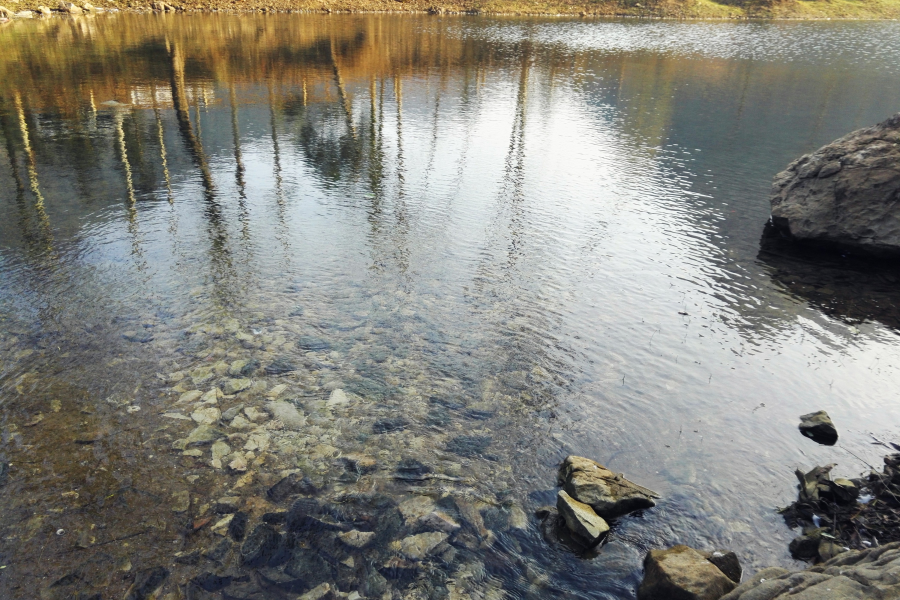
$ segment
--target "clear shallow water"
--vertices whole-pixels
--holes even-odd
[[[900,107],[898,24],[633,23],[382,16],[114,16],[8,24],[0,28],[0,126],[0,391],[3,459],[11,464],[0,498],[3,597],[59,597],[92,590],[116,598],[148,567],[169,570],[162,597],[290,597],[320,579],[368,597],[633,597],[646,549],[678,543],[736,550],[748,570],[793,563],[786,552],[791,533],[773,510],[794,497],[793,469],[837,461],[841,475],[857,475],[885,451],[870,442],[897,434],[897,273],[791,253],[763,239],[770,177],[792,159],[856,128],[885,119]],[[591,457],[664,495],[657,508],[617,521],[607,544],[589,557],[547,543],[532,512],[555,498],[555,466],[569,453]],[[294,469],[309,478],[334,525],[380,531],[377,543],[363,551],[299,536],[292,560],[263,572],[239,566],[239,544],[211,530],[231,509],[217,499],[234,496],[251,529],[267,514],[291,506],[265,492]],[[390,543],[420,531],[410,511],[426,495],[464,527],[417,567],[384,567],[398,552]],[[229,451],[215,462],[209,445],[183,450],[196,409],[227,411],[240,405],[270,412],[256,423],[217,422]],[[797,415],[825,408],[843,436],[835,448],[816,447],[796,431]],[[185,393],[234,385],[235,361],[250,361],[248,390],[204,402]],[[277,385],[296,415],[267,397]],[[291,364],[293,372],[266,374],[276,359]]]

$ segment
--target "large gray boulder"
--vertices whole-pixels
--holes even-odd
[[[793,573],[776,568],[760,571],[752,578],[721,598],[723,600],[877,600],[900,597],[900,543],[893,543],[861,551],[850,551],[842,553],[828,561],[803,571]]]
[[[653,507],[659,495],[626,479],[620,474],[614,473],[593,460],[573,455],[566,458],[560,467],[558,475],[558,484],[573,498],[592,507],[597,514],[605,518],[614,518],[634,511]]]
[[[772,222],[780,230],[794,239],[836,245],[874,255],[900,255],[900,112],[876,126],[856,131],[796,160],[774,178],[771,196]]]

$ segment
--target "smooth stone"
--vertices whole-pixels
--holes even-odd
[[[572,455],[566,458],[559,469],[558,482],[570,497],[591,506],[598,515],[605,518],[614,518],[634,511],[653,507],[658,494],[626,479],[621,475],[612,472],[593,460]]]
[[[215,375],[215,370],[211,367],[200,367],[190,372],[191,381],[198,386],[211,380]]]
[[[202,424],[211,425],[217,422],[221,416],[220,409],[213,407],[199,409],[191,413],[191,418],[196,422]]]
[[[285,401],[276,401],[266,403],[266,410],[276,419],[282,422],[286,428],[296,430],[306,426],[307,420],[292,403]]]
[[[244,378],[240,378],[238,379],[231,379],[225,382],[222,389],[226,395],[233,395],[247,389],[252,385],[252,380]]]
[[[701,553],[684,545],[678,545],[666,550],[651,550],[647,555],[644,562],[644,579],[638,591],[638,600],[719,600],[722,596],[735,589],[736,584],[723,573]]]
[[[340,534],[337,536],[343,543],[355,548],[363,548],[369,544],[374,538],[376,534],[373,532],[366,532],[355,530],[351,530]]]
[[[255,360],[235,360],[230,365],[227,372],[231,377],[248,377],[254,373],[259,366],[259,362]]]
[[[203,451],[197,448],[191,448],[182,452],[182,456],[192,457],[195,458],[199,458],[203,456]]]
[[[827,413],[824,410],[800,416],[799,430],[805,436],[822,445],[834,445],[838,439],[838,433],[832,421]]]
[[[243,472],[247,470],[248,466],[247,462],[244,456],[237,456],[229,462],[229,468],[233,471],[239,472]]]
[[[219,514],[229,514],[236,513],[240,507],[241,502],[241,498],[237,496],[227,496],[218,499],[214,506],[214,511]]]
[[[213,466],[220,469],[222,466],[221,460],[232,453],[229,445],[222,441],[217,441],[211,446],[212,462]]]
[[[448,534],[441,532],[427,532],[408,537],[391,543],[391,548],[410,560],[420,561],[424,559],[428,556],[449,537]]]
[[[609,530],[609,526],[602,517],[598,516],[591,507],[572,498],[563,490],[559,490],[557,500],[557,509],[564,520],[569,530],[583,538],[592,545],[597,544]]]

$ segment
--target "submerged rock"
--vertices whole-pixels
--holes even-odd
[[[252,567],[262,566],[274,555],[281,543],[281,535],[273,528],[269,525],[264,523],[256,526],[241,546],[241,561],[246,565]]]
[[[592,545],[597,544],[610,529],[604,519],[597,515],[591,507],[570,497],[564,490],[560,490],[557,499],[557,508],[569,529],[574,533],[582,537]]]
[[[826,412],[824,410],[800,416],[799,430],[802,434],[816,442],[825,445],[834,445],[838,438],[838,433],[832,421]]]
[[[427,532],[408,537],[392,543],[391,547],[407,559],[421,561],[431,554],[448,538],[448,534],[441,532]]]
[[[572,455],[566,458],[559,469],[558,482],[571,497],[592,507],[599,516],[606,518],[613,518],[634,511],[653,507],[660,496],[651,490],[638,485],[626,479],[621,475],[612,472],[593,460]]]
[[[796,160],[774,178],[770,200],[772,208],[772,222],[780,230],[794,239],[838,245],[867,253],[897,255],[900,251],[900,212],[896,207],[900,192],[900,112],[880,124],[856,131]]]
[[[683,545],[678,545],[666,550],[650,550],[644,561],[645,574],[644,579],[638,591],[638,600],[718,600],[725,594],[735,589],[736,584],[702,554],[694,549]]]
[[[132,585],[124,596],[124,600],[146,600],[155,597],[157,591],[169,576],[169,572],[166,568],[159,566],[138,572]]]
[[[227,395],[232,395],[247,389],[252,385],[252,380],[244,378],[240,378],[238,379],[229,379],[223,386],[223,392]]]
[[[279,375],[295,371],[297,368],[295,364],[287,357],[278,357],[273,362],[266,366],[265,370],[268,375]]]

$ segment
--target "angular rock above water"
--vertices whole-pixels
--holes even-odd
[[[666,550],[651,550],[645,559],[645,577],[638,591],[638,600],[719,600],[722,596],[735,589],[736,584],[702,554],[692,548],[682,545],[678,545]]]
[[[564,490],[560,490],[557,499],[557,509],[564,520],[569,530],[585,539],[592,545],[597,544],[610,529],[604,519],[597,515],[590,506],[572,498]]]
[[[900,254],[900,117],[900,113],[875,126],[856,131],[796,160],[774,178],[771,196],[772,222],[780,230],[795,239],[843,246],[870,254]]]
[[[828,414],[824,410],[800,416],[801,421],[799,425],[800,432],[807,437],[818,443],[825,445],[834,445],[839,437],[836,429]]]
[[[604,518],[613,518],[634,511],[653,507],[660,496],[651,490],[638,485],[626,479],[621,475],[612,472],[593,460],[572,455],[566,458],[560,467],[558,475],[558,485],[562,486],[569,496],[592,507],[597,514]]]

